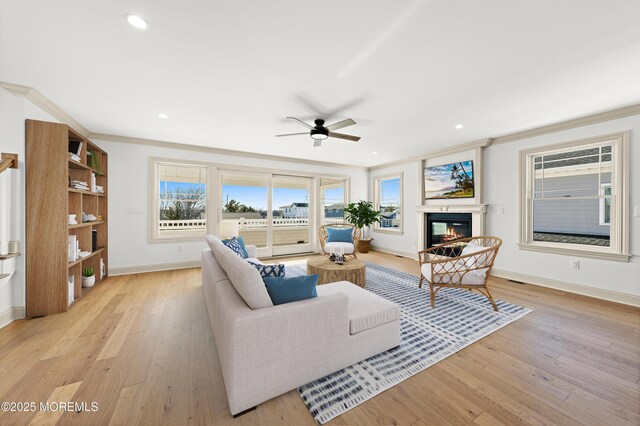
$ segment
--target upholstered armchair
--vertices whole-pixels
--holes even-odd
[[[470,290],[476,290],[488,298],[495,311],[498,309],[487,287],[487,281],[494,264],[495,258],[502,243],[500,238],[488,236],[481,236],[454,240],[419,252],[420,269],[421,273],[419,284],[420,289],[425,279],[429,285],[431,306],[435,308],[435,294],[442,288],[462,288]]]
[[[357,245],[360,238],[360,229],[356,228],[354,225],[341,223],[342,224],[330,224],[321,226],[318,231],[318,235],[323,256],[329,254],[332,249],[337,250],[343,248],[345,256],[351,256],[357,259]],[[329,237],[327,229],[328,228],[344,229],[351,228],[352,242],[328,242]]]

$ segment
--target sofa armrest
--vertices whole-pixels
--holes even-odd
[[[254,245],[246,245],[245,247],[249,258],[257,258],[257,247]]]
[[[225,384],[232,413],[240,411],[260,400],[260,395],[277,395],[304,383],[290,384],[288,378],[282,376],[285,371],[295,371],[304,376],[304,371],[312,372],[316,365],[330,361],[343,348],[345,340],[349,338],[349,297],[342,293],[335,293],[301,301],[251,311],[245,310],[224,319],[227,323],[222,332],[225,336],[216,336],[217,350],[226,352],[220,357],[226,361],[222,366]],[[249,399],[250,395],[257,397],[255,401]]]

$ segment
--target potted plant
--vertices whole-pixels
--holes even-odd
[[[91,287],[93,287],[95,283],[95,271],[93,267],[85,267],[82,271],[82,287],[86,288]]]
[[[358,243],[358,250],[362,253],[367,253],[369,250],[371,242],[374,238],[366,238],[366,228],[377,222],[379,224],[381,213],[373,208],[372,202],[362,200],[356,203],[351,203],[346,207],[344,209],[346,220],[361,230],[362,237]]]

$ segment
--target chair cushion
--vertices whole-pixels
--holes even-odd
[[[353,232],[352,228],[348,228],[326,227],[327,234],[327,238],[326,242],[331,243],[341,242],[346,243],[353,243],[353,235],[352,237]]]
[[[400,319],[400,306],[375,294],[363,289],[356,285],[342,280],[341,282],[326,284],[317,287],[317,291],[320,296],[340,292],[346,294],[349,299],[349,324],[350,334],[353,335],[376,327]]]
[[[462,262],[466,263],[467,268],[486,266],[489,256],[489,252],[478,256],[472,256],[466,259]],[[481,246],[473,242],[471,242],[465,246],[461,253],[462,256],[477,253],[484,250],[488,248],[488,247]],[[487,269],[475,269],[471,272],[480,277],[485,275]]]
[[[229,248],[239,256],[244,259],[249,257],[246,249],[244,241],[242,237],[232,237],[234,238],[222,240],[222,243]]]
[[[263,280],[268,277],[285,277],[285,264],[268,264],[256,263],[249,261],[247,262],[256,268],[260,274]]]
[[[231,250],[225,247],[226,252],[222,253],[213,252],[216,258],[227,274],[233,286],[247,304],[253,310],[273,306],[273,304],[258,270]]]
[[[274,305],[278,305],[298,301],[317,297],[317,293],[316,288],[319,276],[318,274],[290,277],[266,277],[264,280],[268,293]]]
[[[327,254],[328,253],[333,249],[334,251],[338,251],[341,247],[344,251],[344,254],[353,254],[354,250],[354,244],[352,243],[340,242],[333,242],[329,243],[325,243],[324,250]]]
[[[462,280],[460,279],[462,274],[458,272],[450,274],[443,274],[449,268],[440,267],[436,266],[436,275],[433,281],[431,275],[431,264],[423,264],[421,267],[421,274],[430,282],[436,284],[452,284],[475,285],[484,285],[487,268],[479,270],[481,273],[480,275],[474,274],[470,271],[466,273],[462,276]],[[442,271],[442,275],[437,271]]]

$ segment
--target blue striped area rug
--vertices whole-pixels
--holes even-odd
[[[480,294],[461,289],[444,288],[437,293],[435,310],[430,307],[428,288],[419,289],[417,276],[368,263],[366,273],[366,289],[401,306],[401,345],[300,387],[298,391],[308,409],[318,424],[323,424],[410,377],[529,313],[530,309],[495,299],[500,311],[495,312],[486,298]],[[307,268],[303,265],[287,266],[287,275],[294,276],[305,274]]]

